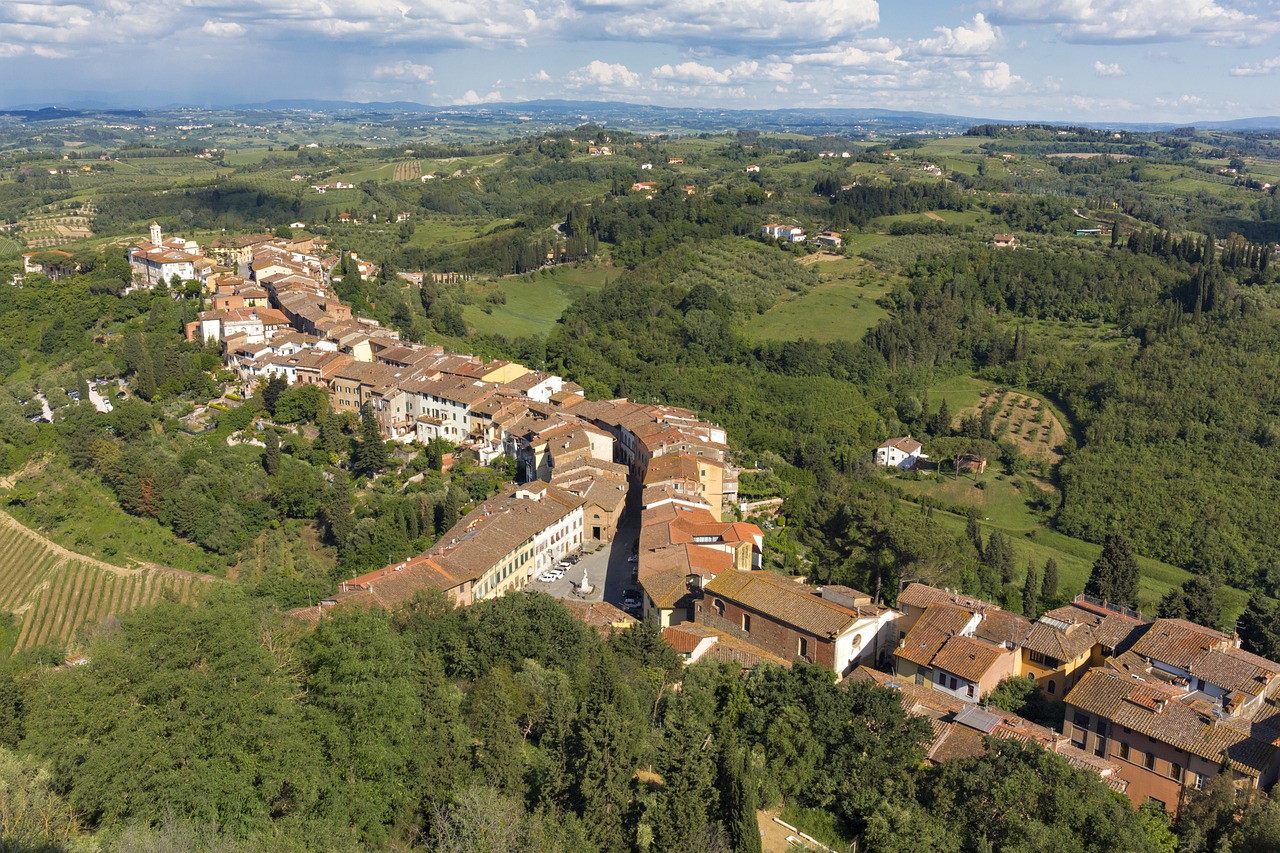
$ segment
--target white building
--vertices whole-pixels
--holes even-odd
[[[905,470],[912,468],[919,462],[929,458],[922,450],[922,444],[910,436],[888,439],[876,449],[876,463],[881,466],[888,467],[893,467]]]

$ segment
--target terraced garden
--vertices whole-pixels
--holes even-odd
[[[182,602],[192,602],[214,580],[207,576],[156,567],[124,569],[66,551],[21,525],[7,515],[0,513],[0,610],[14,615],[17,633],[15,651],[42,645],[70,647],[82,626],[150,604],[165,594]]]

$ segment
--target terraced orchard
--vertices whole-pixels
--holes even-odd
[[[81,626],[149,604],[166,594],[182,602],[195,600],[212,579],[205,576],[163,568],[125,569],[68,552],[0,512],[0,611],[13,613],[19,625],[15,651],[41,645],[69,648]]]

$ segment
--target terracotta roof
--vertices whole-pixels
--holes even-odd
[[[705,587],[705,595],[725,598],[770,618],[819,637],[835,637],[865,619],[876,619],[886,610],[874,605],[854,610],[823,598],[812,588],[766,571],[727,571],[720,574]]]
[[[1087,673],[1065,698],[1067,704],[1213,762],[1221,762],[1226,751],[1234,768],[1249,775],[1259,775],[1274,757],[1274,744],[1251,737],[1248,721],[1234,722],[1217,719],[1214,714],[1178,698],[1181,691],[1159,683],[1135,681],[1132,677],[1103,669],[1096,669]]]
[[[1133,646],[1132,651],[1146,658],[1164,663],[1187,671],[1211,649],[1222,649],[1230,646],[1231,640],[1221,632],[1181,619],[1156,619]]]
[[[344,582],[339,585],[341,591],[362,591],[369,594],[372,600],[383,607],[390,608],[409,600],[418,592],[432,588],[446,591],[463,585],[468,578],[459,577],[426,555],[419,555],[408,560],[395,563]]]
[[[511,487],[486,501],[463,518],[434,545],[427,553],[450,572],[461,578],[476,579],[537,534],[561,520],[582,504],[582,499],[547,484],[530,484],[524,487]],[[541,499],[519,497],[523,493],[541,493]]]
[[[682,598],[689,594],[686,583],[686,578],[689,572],[687,567],[678,566],[652,573],[639,579],[639,583],[657,609],[673,609]]]
[[[947,639],[963,630],[974,617],[968,609],[951,604],[939,603],[928,607],[908,633],[894,654],[898,657],[921,666],[929,666]]]
[[[1092,630],[1082,625],[1072,626],[1071,630],[1063,630],[1040,621],[1036,621],[1020,644],[1030,650],[1064,662],[1069,662],[1089,652],[1097,641]]]
[[[603,601],[589,602],[572,599],[563,599],[561,602],[573,616],[602,634],[607,635],[615,630],[621,630],[639,623],[636,619],[613,605]]]
[[[961,636],[953,636],[946,640],[930,662],[932,666],[975,683],[979,682],[996,663],[1004,656],[1013,654],[1013,650],[1001,648],[971,637]]]
[[[1068,605],[1048,611],[1044,615],[1060,622],[1085,626],[1089,628],[1096,642],[1107,648],[1118,651],[1125,651],[1147,626],[1148,622],[1107,609],[1095,606],[1083,601],[1078,601]]]
[[[751,669],[762,663],[771,663],[790,668],[791,662],[745,640],[701,624],[686,622],[664,629],[663,638],[679,651],[686,654],[691,653],[702,640],[712,638],[716,642],[699,658],[737,664],[744,669]]]
[[[888,439],[882,443],[878,448],[895,448],[909,455],[918,452],[922,447],[922,443],[909,436]]]
[[[1033,628],[1033,623],[1024,616],[998,608],[994,608],[982,611],[982,619],[974,632],[975,636],[997,644],[1003,642],[1017,645],[1021,645]]]
[[[943,602],[958,605],[974,611],[989,609],[999,609],[994,604],[959,593],[955,593],[920,583],[910,583],[898,596],[897,603],[901,606],[911,606],[923,609],[934,603],[939,603]]]

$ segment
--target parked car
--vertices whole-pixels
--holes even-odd
[[[539,581],[548,583],[557,581],[564,577],[564,571],[557,569],[546,570],[542,575],[539,576]]]
[[[638,554],[633,554],[628,557],[628,563],[638,563],[639,559]]]
[[[580,556],[575,554],[574,555],[570,555],[565,558],[565,562],[569,563],[571,565],[576,565],[580,560]]]

